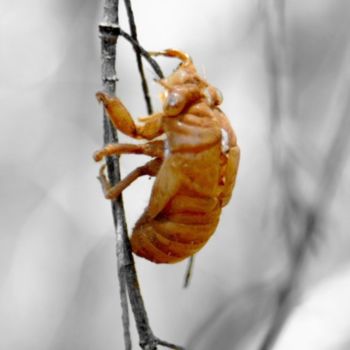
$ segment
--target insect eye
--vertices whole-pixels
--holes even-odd
[[[179,114],[183,109],[184,108],[186,103],[185,99],[182,94],[179,93],[175,91],[169,92],[166,96],[163,107],[165,113],[170,116],[175,116]]]

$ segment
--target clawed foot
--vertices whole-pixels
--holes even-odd
[[[107,94],[103,92],[100,91],[96,93],[96,97],[98,101],[98,102],[102,102],[102,103],[106,104],[110,98],[111,97]]]
[[[97,162],[101,161],[106,155],[104,151],[105,150],[98,150],[100,151],[96,151],[93,156],[93,159]]]
[[[107,164],[103,164],[100,168],[99,172],[99,176],[97,178],[101,184],[104,194],[106,198],[110,199],[108,195],[108,191],[110,190],[111,186],[109,182],[105,173],[106,165]]]

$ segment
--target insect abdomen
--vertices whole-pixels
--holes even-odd
[[[157,263],[175,263],[193,255],[204,246],[217,227],[221,210],[217,200],[214,198],[196,198],[184,195],[175,196],[175,197],[162,214],[155,219],[149,222],[145,222],[140,225],[136,224],[131,238],[132,250],[138,255]]]

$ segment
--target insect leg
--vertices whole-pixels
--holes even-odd
[[[112,200],[117,199],[123,190],[129,186],[133,182],[138,178],[145,175],[153,176],[157,175],[159,169],[163,161],[159,158],[156,158],[137,168],[130,173],[123,179],[115,185],[111,186],[104,172],[106,166],[105,164],[101,166],[98,179],[100,180],[105,197]]]
[[[169,158],[170,159],[165,159],[159,172],[158,172],[153,186],[149,204],[146,210],[137,223],[135,227],[141,225],[145,222],[149,221],[156,217],[164,208],[169,201],[175,196],[183,182],[183,176],[181,172],[176,167],[176,162],[174,163],[173,159]]]
[[[154,52],[152,51],[148,53],[152,56],[160,56],[175,57],[181,60],[186,64],[188,65],[192,63],[192,60],[190,56],[186,53],[185,52],[173,49],[167,49],[163,51],[156,51]]]
[[[101,161],[104,157],[113,155],[128,154],[142,154],[147,155],[152,157],[163,158],[164,154],[164,141],[158,140],[153,141],[143,144],[125,144],[119,143],[109,144],[99,151],[95,152],[94,157],[95,161]]]
[[[150,140],[162,134],[163,133],[162,126],[162,113],[158,113],[148,116],[144,120],[144,124],[140,125],[136,125],[131,115],[127,109],[123,104],[117,97],[113,97],[103,92],[98,92],[96,96],[99,102],[102,102],[106,111],[108,116],[113,124],[115,128],[127,135],[134,138],[142,138]]]

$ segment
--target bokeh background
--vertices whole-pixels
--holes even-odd
[[[189,52],[203,75],[224,93],[223,109],[232,121],[243,153],[234,198],[225,209],[217,232],[196,258],[190,289],[182,289],[186,263],[160,267],[136,257],[141,286],[152,327],[157,336],[195,350],[258,349],[276,311],[278,291],[291,276],[295,276],[296,304],[274,349],[345,350],[350,347],[350,304],[349,169],[347,140],[349,136],[349,39],[350,3],[345,0],[274,1],[242,0],[201,1],[135,0],[133,4],[140,42],[146,49],[155,50],[172,47]],[[104,200],[96,177],[98,168],[90,155],[102,145],[102,112],[93,95],[100,89],[100,45],[97,30],[103,4],[101,0],[20,0],[1,2],[0,9],[0,350],[124,349],[115,254],[115,238],[109,203]],[[146,113],[134,56],[129,44],[121,38],[118,44],[118,93],[135,117]],[[152,181],[146,178],[139,180],[123,193],[129,229],[146,206]],[[146,160],[140,156],[124,156],[121,164],[124,175]],[[159,108],[157,87],[152,81],[156,74],[147,66],[154,104]],[[169,73],[177,64],[161,58],[158,63]],[[122,27],[128,29],[124,7],[119,13]],[[296,259],[295,247],[302,247],[304,259]],[[137,335],[132,322],[133,344],[137,348]]]

